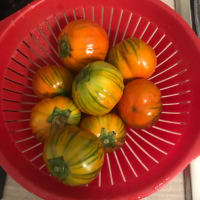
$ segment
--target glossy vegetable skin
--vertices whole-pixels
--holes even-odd
[[[100,139],[104,148],[105,153],[106,152],[111,152],[119,148],[124,144],[125,140],[126,133],[125,126],[123,122],[119,116],[113,113],[109,113],[109,114],[103,116],[93,117],[95,116],[90,116],[85,118],[81,121],[80,126],[83,129],[92,133]]]
[[[98,61],[91,63],[81,70],[79,74],[74,79],[72,87],[72,93],[73,99],[78,108],[83,112],[88,114],[97,116],[106,114],[111,111],[121,98],[123,91],[124,87],[123,78],[121,74],[115,67],[110,64],[103,61]]]
[[[120,115],[125,122],[126,123],[132,127],[135,128],[139,129],[144,128],[149,128],[159,119],[162,109],[161,94],[159,88],[152,82],[148,80],[144,79],[135,79],[128,83],[124,89],[124,93],[118,105],[118,110],[119,108]]]
[[[44,99],[37,103],[33,108],[31,113],[30,124],[33,133],[35,134],[36,138],[42,142],[47,138],[52,130],[60,128],[68,124],[73,125],[78,125],[81,117],[81,114],[77,107],[74,104],[72,100],[66,97],[60,96],[56,96],[58,97]]]
[[[117,44],[109,51],[108,60],[108,61],[119,69],[125,79],[138,78],[146,78],[146,79],[151,76],[154,72],[157,64],[157,60],[156,55],[154,51],[151,47],[150,45],[149,45],[143,41],[136,38],[129,38]]]
[[[68,126],[63,129],[59,129],[52,134],[45,143],[44,148],[43,157],[47,167],[50,173],[57,178],[63,183],[72,186],[78,186],[87,184],[96,178],[103,164],[104,160],[104,154],[102,146],[100,141],[92,134],[82,130],[77,127],[73,126]]]
[[[70,93],[72,84],[72,74],[69,70],[62,66],[50,65],[46,65],[48,66],[44,66],[39,69],[34,76],[32,84],[33,85],[33,89],[35,93],[39,98],[52,97],[60,95],[67,95]]]
[[[58,38],[59,43],[59,47],[58,48],[60,57],[63,62],[66,66],[67,67],[75,71],[78,71],[92,61],[103,60],[105,59],[108,49],[109,42],[108,41],[108,37],[104,29],[99,25],[91,21],[81,19],[79,20],[73,21],[66,25],[60,34]]]

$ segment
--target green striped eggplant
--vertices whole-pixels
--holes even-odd
[[[138,78],[148,78],[155,72],[157,61],[156,55],[152,47],[145,42],[139,39],[135,38],[128,38],[125,40],[123,40],[112,48],[111,49],[108,54],[108,62],[112,64],[118,68],[121,72],[123,76],[125,79]]]
[[[72,85],[72,93],[73,99],[78,108],[83,112],[91,115],[98,116],[106,114],[111,111],[121,98],[123,92],[124,86],[122,74],[120,72],[117,68],[110,64],[103,61],[97,61],[87,65],[85,68],[83,68],[75,78]]]
[[[81,117],[81,113],[77,107],[75,105],[72,100],[66,97],[62,96],[56,96],[58,97],[50,98],[46,98],[38,102],[33,108],[31,113],[30,124],[33,133],[35,134],[36,138],[42,142],[47,138],[52,130],[53,129],[61,128],[67,124],[72,125],[78,125],[80,121]]]
[[[32,83],[34,92],[39,98],[52,97],[60,95],[67,95],[71,92],[72,80],[72,74],[69,70],[62,66],[48,65],[40,68],[36,73],[33,78],[33,82]]]
[[[118,115],[114,113],[109,113],[109,114],[102,116],[94,117],[96,116],[90,116],[85,118],[81,121],[80,126],[83,129],[92,133],[100,139],[104,148],[104,152],[111,152],[119,148],[124,144],[125,140],[126,132],[124,123]]]
[[[43,157],[47,167],[49,171],[52,175],[56,177],[63,183],[67,185],[74,186],[78,186],[87,184],[96,178],[103,164],[104,160],[104,153],[102,145],[100,141],[94,135],[75,126],[66,126],[65,128],[56,130],[46,141],[44,145]]]

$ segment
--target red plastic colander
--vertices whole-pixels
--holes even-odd
[[[200,125],[199,121],[200,101],[200,42],[189,26],[170,8],[157,0],[89,0],[85,1],[79,0],[72,1],[56,0],[37,0],[0,23],[0,80],[1,86],[0,95],[0,165],[19,183],[27,189],[44,199],[53,200],[76,199],[119,199],[123,200],[143,198],[159,189],[185,168],[186,165],[200,153]],[[105,163],[98,177],[88,185],[80,187],[69,187],[62,184],[49,175],[42,158],[42,144],[36,140],[31,131],[29,124],[31,109],[38,100],[32,89],[32,78],[38,68],[48,64],[61,64],[57,51],[57,37],[60,31],[68,22],[81,18],[94,20],[105,28],[109,36],[111,46],[125,38],[135,36],[145,41],[152,46],[156,53],[158,62],[156,72],[148,79],[155,83],[160,89],[162,94],[163,109],[160,120],[151,128],[146,130],[135,130],[127,127],[127,137],[124,146],[115,152],[105,155]]]

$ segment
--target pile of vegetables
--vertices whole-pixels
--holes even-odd
[[[77,20],[69,23],[62,31],[58,37],[58,53],[64,66],[44,66],[37,71],[33,79],[33,88],[35,93],[41,100],[33,107],[31,115],[30,124],[32,131],[37,139],[44,143],[43,158],[50,173],[63,183],[72,186],[78,186],[87,184],[96,178],[103,165],[104,159],[104,154],[114,151],[123,146],[126,135],[125,125],[138,129],[150,128],[159,118],[162,109],[161,94],[157,86],[147,79],[155,72],[157,62],[154,50],[147,44],[143,41],[136,38],[127,38],[109,49],[109,44],[108,37],[104,29],[96,23],[86,20]]]

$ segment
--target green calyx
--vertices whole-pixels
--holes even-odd
[[[107,132],[105,128],[102,128],[101,131],[99,139],[101,140],[103,147],[113,147],[111,148],[115,147],[115,137],[116,133],[114,131],[110,132]]]
[[[63,96],[67,95],[67,93],[61,86],[60,88],[59,86],[58,91],[56,96]]]
[[[134,106],[132,106],[131,110],[132,112],[136,112],[136,107]]]
[[[59,51],[60,49],[59,53],[61,58],[66,57],[71,57],[71,53],[72,49],[71,46],[68,41],[66,34],[64,34],[59,41]]]
[[[83,68],[78,75],[76,81],[76,90],[78,85],[79,84],[83,82],[89,82],[90,80],[91,73],[91,69],[89,65],[88,67]]]
[[[51,174],[54,176],[55,176],[62,181],[63,180],[69,175],[69,170],[65,162],[64,161],[63,157],[56,157],[58,158],[53,158],[48,160],[48,162]]]
[[[132,49],[135,54],[135,55],[137,58],[138,60],[138,55],[137,51],[134,40],[133,40],[129,38],[125,41],[128,43],[128,44]]]
[[[53,131],[57,129],[62,128],[67,125],[68,120],[69,116],[70,118],[71,110],[67,109],[63,110],[57,107],[55,107],[53,111],[49,117],[48,116],[47,122],[51,123],[51,131]]]

